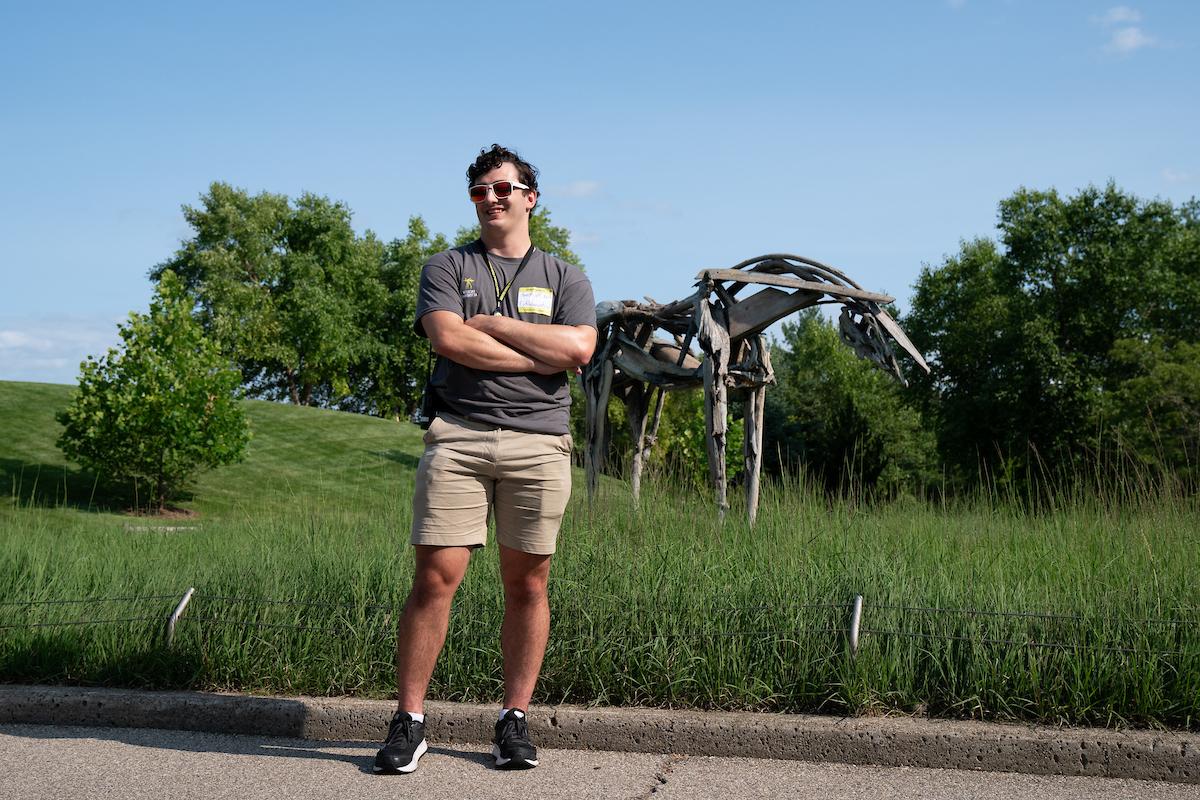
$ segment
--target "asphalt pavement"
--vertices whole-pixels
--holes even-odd
[[[0,724],[0,797],[4,800],[121,799],[273,800],[277,798],[472,798],[576,798],[583,800],[702,798],[921,798],[925,800],[1005,800],[1122,798],[1200,800],[1200,786],[1138,780],[818,763],[800,761],[551,749],[541,750],[542,766],[526,772],[494,771],[486,747],[433,745],[413,775],[375,775],[371,769],[376,743],[337,742],[140,728],[108,728]]]
[[[542,767],[521,774],[492,770],[489,744],[497,710],[492,706],[428,702],[426,733],[432,747],[414,776],[376,776],[370,767],[395,703],[357,698],[269,697],[201,692],[157,692],[102,688],[0,685],[0,799],[181,797],[256,799],[282,797],[465,797],[682,798],[686,797],[953,798],[1200,798],[1200,736],[1184,731],[1078,728],[897,717],[843,718],[828,716],[533,705],[529,710],[530,732],[540,747]]]

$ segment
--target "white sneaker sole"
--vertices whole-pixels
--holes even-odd
[[[497,745],[493,745],[492,751],[492,755],[495,761],[495,767],[498,769],[525,769],[535,767],[539,765],[539,760],[535,759],[522,759],[518,760],[503,758]]]
[[[417,767],[418,760],[427,752],[428,746],[426,741],[422,740],[415,751],[412,760],[403,766],[395,768],[382,768],[377,765],[373,767],[374,772],[383,774],[394,773],[400,773],[405,774],[412,773]]]

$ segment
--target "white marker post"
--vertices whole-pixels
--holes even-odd
[[[169,649],[172,646],[176,625],[190,601],[195,591],[195,587],[189,587],[169,617],[166,626],[166,644]]]

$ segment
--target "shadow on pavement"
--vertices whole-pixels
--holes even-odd
[[[211,734],[203,732],[139,728],[95,728],[79,726],[57,726],[14,724],[2,724],[0,734],[9,733],[31,738],[52,739],[88,739],[118,742],[134,746],[159,748],[187,752],[312,759],[352,764],[362,773],[372,774],[377,744],[357,741],[327,742],[318,743],[305,740],[231,734]],[[472,763],[491,771],[493,761],[489,751],[467,752],[439,746],[430,746],[427,755],[439,755]],[[347,753],[339,750],[353,750],[357,752]]]

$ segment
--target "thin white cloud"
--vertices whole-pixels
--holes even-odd
[[[36,317],[0,317],[0,380],[34,381],[56,383],[73,383],[77,379],[80,364],[88,355],[101,356],[120,342],[115,318],[99,315],[92,317],[55,315]]]
[[[591,180],[579,180],[567,184],[554,187],[551,187],[550,192],[553,196],[572,198],[582,198],[594,196],[602,186],[599,182]]]
[[[956,10],[963,8],[967,4],[967,0],[946,0],[946,5],[951,8]]]
[[[1200,174],[1181,171],[1170,168],[1166,168],[1162,170],[1162,177],[1169,183],[1176,184],[1191,183],[1200,179]]]
[[[17,330],[0,330],[0,352],[7,351],[25,351],[44,352],[53,348],[53,343],[48,339],[36,337],[26,332]]]
[[[1127,55],[1144,48],[1153,46],[1157,44],[1157,40],[1153,37],[1146,34],[1139,27],[1128,27],[1115,30],[1105,50],[1122,55]]]
[[[1103,16],[1094,18],[1095,21],[1105,26],[1126,25],[1141,22],[1142,16],[1140,12],[1127,6],[1118,6],[1108,9]]]
[[[1157,46],[1160,44],[1157,38],[1147,33],[1138,25],[1143,19],[1141,12],[1129,6],[1122,5],[1109,8],[1103,15],[1091,17],[1093,23],[1111,30],[1110,38],[1104,49],[1107,53],[1123,56],[1129,55],[1144,48]]]

